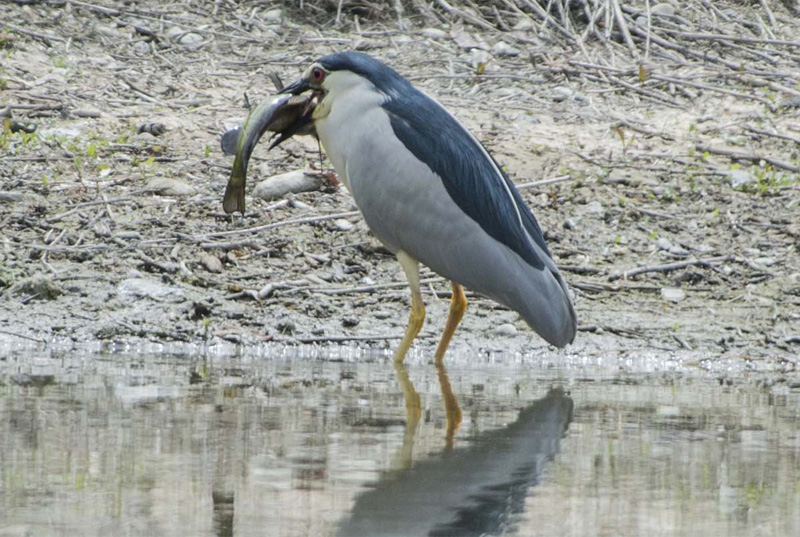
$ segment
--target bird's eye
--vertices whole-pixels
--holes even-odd
[[[316,83],[321,83],[325,77],[325,73],[324,70],[318,67],[316,67],[312,69],[311,74],[312,81]]]

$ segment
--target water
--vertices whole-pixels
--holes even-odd
[[[406,369],[396,370],[382,357],[346,361],[294,355],[290,350],[279,357],[230,358],[153,354],[67,355],[12,353],[0,360],[0,536],[219,535],[329,536],[506,535],[610,536],[629,535],[800,535],[800,389],[758,373],[713,374],[662,363],[662,369],[600,366],[597,359],[495,360],[454,356],[446,373],[419,359]]]

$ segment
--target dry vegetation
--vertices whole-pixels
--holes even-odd
[[[250,200],[245,218],[226,218],[219,204],[232,162],[219,151],[219,134],[245,115],[243,93],[255,102],[269,94],[271,71],[288,81],[315,56],[352,47],[382,58],[440,100],[476,132],[517,181],[548,234],[555,255],[575,291],[582,331],[571,353],[594,355],[649,350],[702,359],[728,357],[792,369],[800,336],[800,269],[798,212],[800,208],[800,5],[795,1],[464,0],[233,2],[18,1],[0,5],[0,230],[0,332],[14,342],[124,342],[148,340],[200,343],[278,341],[291,343],[363,340],[363,344],[390,345],[405,323],[407,293],[400,269],[369,235],[346,192],[329,187],[275,201]],[[476,297],[453,349],[524,352],[545,350],[514,315]],[[315,143],[294,139],[277,151],[257,150],[251,165],[251,182],[320,161]],[[434,344],[447,303],[430,297],[429,319],[422,342]],[[429,274],[429,293],[446,297],[446,283]]]

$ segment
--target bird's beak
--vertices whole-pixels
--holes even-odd
[[[309,82],[306,78],[301,78],[290,84],[281,89],[278,93],[281,94],[288,94],[297,95],[311,89]]]

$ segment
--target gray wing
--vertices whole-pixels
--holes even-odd
[[[356,120],[357,124],[350,125],[348,131],[354,138],[346,145],[360,148],[348,152],[345,171],[355,200],[372,230],[391,249],[404,251],[443,276],[489,297],[521,314],[531,327],[550,343],[562,347],[574,340],[577,319],[566,288],[546,248],[528,235],[524,222],[523,204],[516,208],[512,190],[482,185],[473,171],[469,177],[475,197],[492,196],[495,202],[473,200],[469,211],[453,197],[446,181],[408,147],[402,140],[392,135],[391,115],[380,109]],[[494,227],[486,224],[493,219]]]

